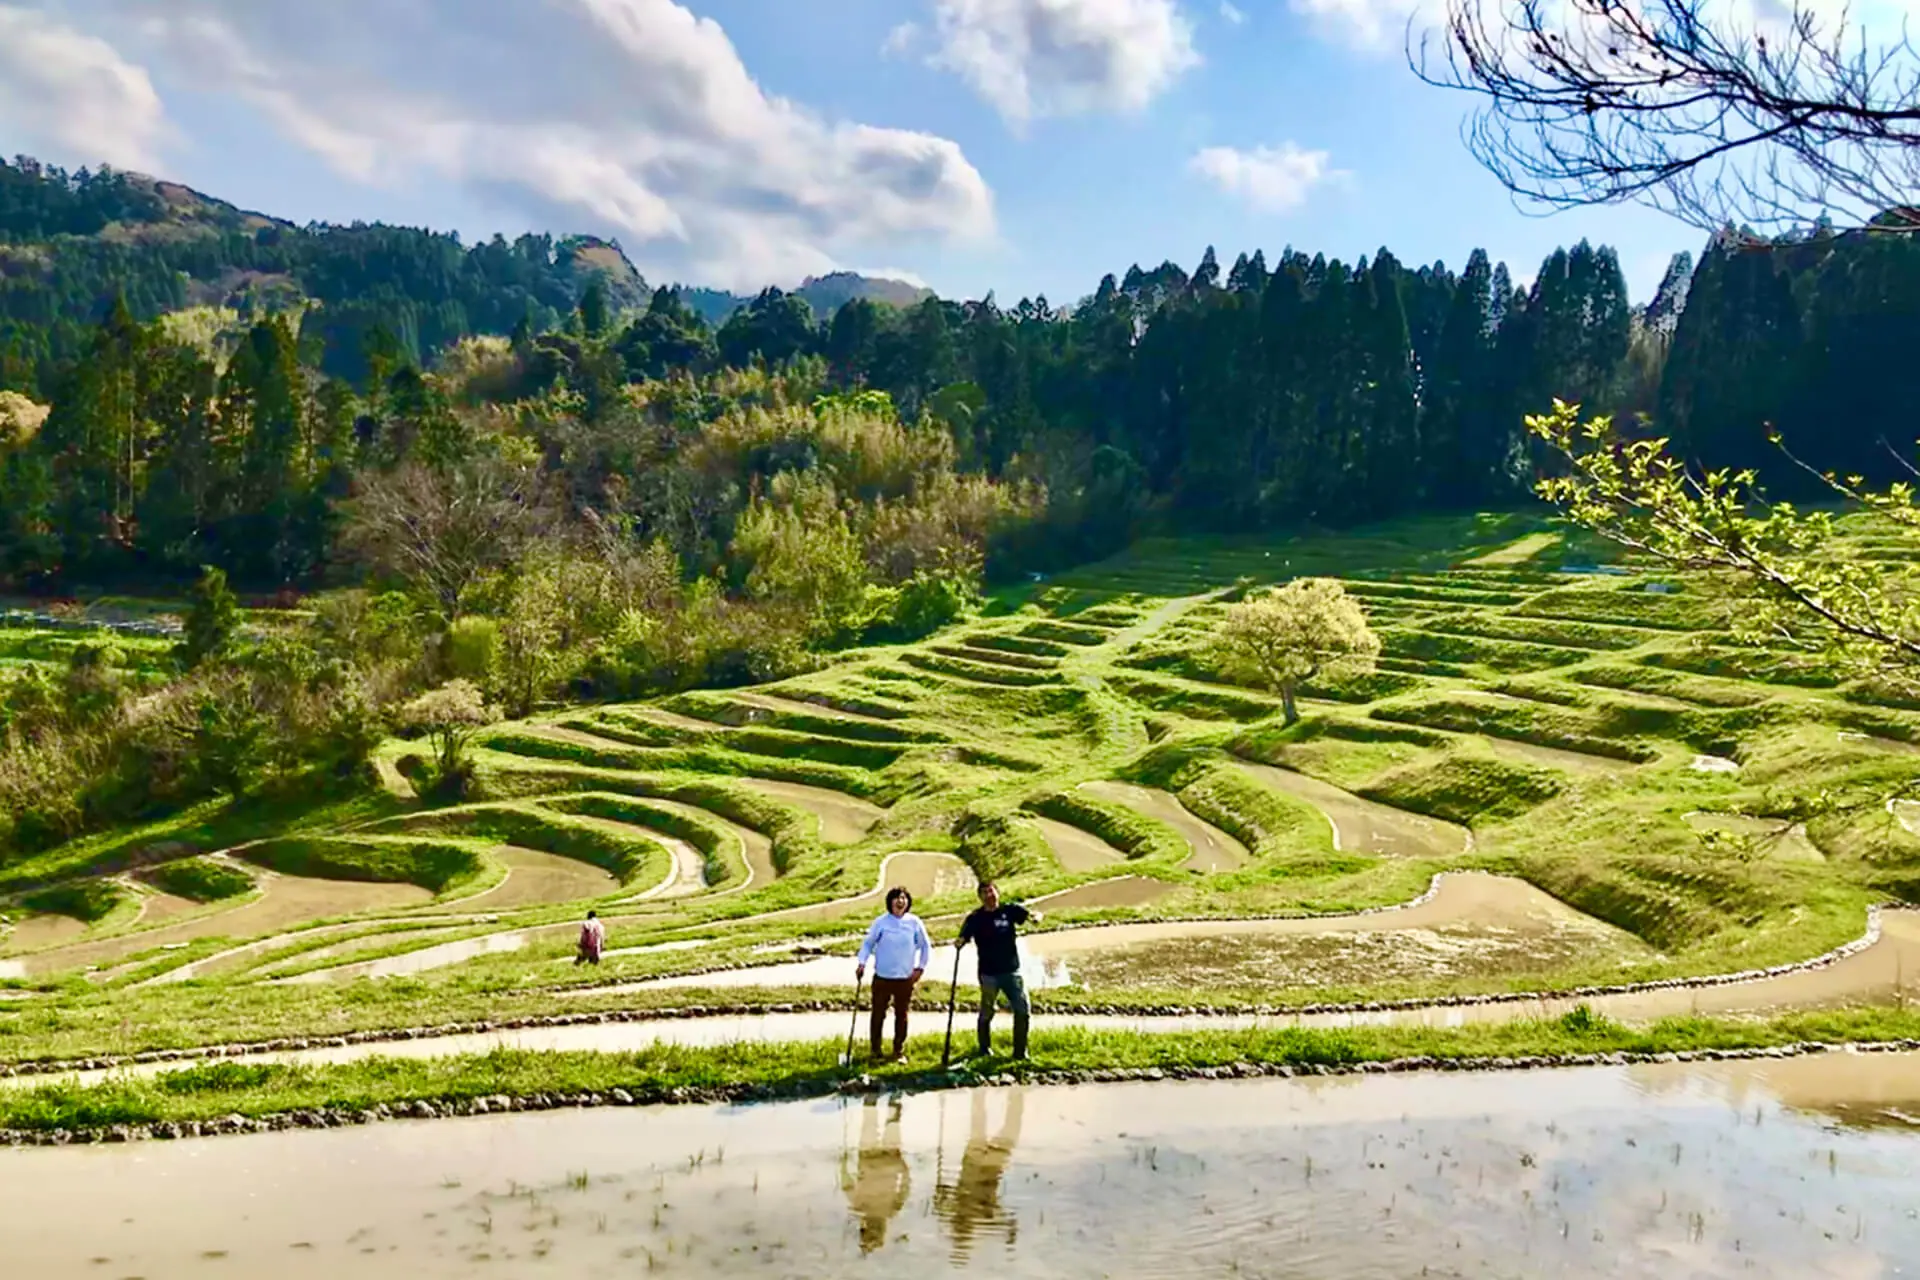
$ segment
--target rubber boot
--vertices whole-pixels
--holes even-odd
[[[1029,1030],[1029,1016],[1016,1016],[1014,1021],[1013,1042],[1013,1059],[1022,1060],[1026,1059]]]

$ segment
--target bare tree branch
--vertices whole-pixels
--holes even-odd
[[[1729,0],[1449,0],[1444,31],[1408,32],[1408,64],[1428,84],[1474,93],[1485,101],[1463,130],[1471,153],[1520,199],[1553,210],[1597,204],[1640,203],[1661,209],[1712,233],[1735,224],[1770,234],[1798,230],[1825,216],[1887,231],[1920,231],[1920,58],[1904,27],[1875,44],[1845,9],[1826,17],[1801,0],[1776,20],[1763,15],[1743,27]]]
[[[473,460],[445,470],[409,463],[390,473],[372,472],[363,475],[348,508],[342,543],[373,569],[406,582],[435,605],[446,620],[456,617],[462,595],[487,571],[510,564],[547,521],[534,476],[489,460]]]

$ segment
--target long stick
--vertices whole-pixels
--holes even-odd
[[[946,1070],[950,1064],[952,1039],[958,976],[962,948],[956,943],[953,977],[950,986],[945,1039],[942,1061],[942,1071]]]
[[[860,1009],[859,995],[864,975],[857,975],[853,1006],[846,1051],[841,1056],[840,1065],[844,1066],[852,1063],[854,1038],[857,1028]]]

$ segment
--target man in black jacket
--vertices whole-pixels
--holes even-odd
[[[1015,927],[1040,918],[1018,904],[1001,904],[996,885],[984,880],[979,887],[980,907],[965,919],[958,939],[961,947],[972,941],[978,948],[978,979],[982,994],[977,1024],[978,1052],[983,1057],[991,1052],[991,1027],[999,997],[1004,995],[1014,1016],[1014,1059],[1026,1058],[1030,1018],[1030,1007],[1019,965]]]

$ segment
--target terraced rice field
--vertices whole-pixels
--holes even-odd
[[[365,994],[366,1020],[429,1022],[440,1004],[649,991],[845,995],[856,938],[888,885],[905,884],[944,941],[986,874],[1046,916],[1028,943],[1050,997],[1095,1006],[1165,998],[1191,1008],[1556,992],[1717,975],[1808,961],[1865,936],[1870,906],[1920,896],[1920,840],[1901,794],[1920,777],[1920,716],[1789,656],[1730,646],[1723,609],[1699,584],[1636,571],[1588,572],[1594,551],[1535,521],[1488,519],[1412,522],[1336,540],[1152,543],[1018,594],[923,644],[847,652],[820,671],[773,685],[566,711],[494,727],[477,744],[478,794],[452,808],[423,807],[385,752],[385,801],[332,826],[270,836],[230,852],[255,888],[223,903],[168,897],[114,869],[86,921],[48,906],[44,883],[1,901],[0,971],[21,993],[0,1016],[0,1057],[32,1053],[32,1037],[6,1034],[15,1007],[56,1010],[112,990],[165,1023],[193,1004],[319,987]],[[1302,574],[1336,575],[1363,604],[1384,644],[1377,670],[1309,685],[1300,724],[1284,726],[1274,697],[1224,682],[1206,659],[1207,632],[1239,591]],[[1909,980],[1857,957],[1805,978],[1807,1000],[1894,999]],[[612,953],[597,970],[573,966],[573,927],[589,907],[609,923]]]

